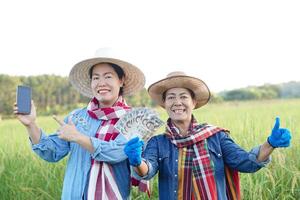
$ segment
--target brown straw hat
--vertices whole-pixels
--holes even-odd
[[[69,76],[69,80],[74,87],[82,94],[85,96],[92,98],[93,96],[90,83],[89,71],[91,67],[97,64],[102,63],[112,63],[118,65],[124,71],[125,77],[124,79],[123,94],[129,96],[134,94],[138,92],[144,88],[145,82],[145,77],[142,71],[134,65],[122,60],[116,58],[115,52],[108,48],[99,49],[96,53],[96,57],[84,60],[76,64],[71,70]]]
[[[190,89],[195,95],[194,100],[195,98],[196,104],[196,105],[194,109],[196,109],[204,105],[209,101],[210,97],[210,91],[206,84],[201,80],[197,78],[191,76],[187,76],[184,72],[176,71],[168,74],[166,78],[158,81],[149,86],[148,91],[149,94],[154,101],[164,108],[164,102],[162,97],[164,92],[172,88],[183,88]]]

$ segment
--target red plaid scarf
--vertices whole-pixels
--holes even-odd
[[[117,186],[112,168],[112,166],[104,162],[100,162],[93,159],[92,158],[92,162],[90,176],[88,192],[88,199],[96,199],[94,200],[106,199],[113,200],[122,198]],[[87,109],[90,116],[95,119],[102,120],[102,122],[97,131],[95,137],[105,141],[113,140],[120,134],[114,127],[119,118],[123,116],[126,112],[130,110],[130,107],[126,105],[125,100],[120,96],[116,102],[112,107],[104,108],[99,108],[99,104],[97,99],[93,98],[90,102]],[[146,192],[148,188],[148,182],[141,182],[137,180],[132,177],[132,185],[139,186],[140,191]]]
[[[210,157],[206,139],[215,134],[221,131],[229,132],[227,130],[217,127],[205,124],[199,125],[194,117],[192,117],[192,121],[190,125],[188,135],[184,136],[180,135],[178,130],[171,121],[171,119],[168,119],[166,130],[166,135],[170,138],[171,142],[179,148],[178,169],[178,199],[190,200],[191,199],[208,199],[217,200],[217,191],[214,173],[214,168],[213,163]],[[229,199],[240,199],[240,192],[238,172],[225,166],[226,185],[227,197]]]

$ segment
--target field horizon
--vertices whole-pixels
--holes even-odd
[[[207,122],[230,130],[230,135],[234,140],[238,144],[247,151],[256,146],[265,142],[274,124],[275,117],[279,116],[281,120],[281,127],[289,128],[293,136],[290,148],[275,149],[272,155],[272,161],[268,166],[253,174],[240,173],[243,199],[300,199],[300,159],[298,155],[300,149],[299,145],[300,115],[300,99],[291,99],[287,100],[274,100],[235,102],[228,102],[216,104],[210,104],[193,112],[199,123]],[[60,199],[65,168],[67,157],[57,163],[49,163],[41,159],[32,152],[25,128],[15,119],[3,119],[0,124],[0,199]],[[37,121],[41,128],[48,133],[55,132],[58,126],[51,116],[38,117]],[[152,182],[153,192],[151,199],[158,199],[157,182],[157,178]],[[132,193],[132,199],[149,199],[144,195],[139,193],[133,188]],[[158,108],[161,117],[164,121],[168,118],[163,109]],[[163,132],[163,128],[158,131],[158,133]]]

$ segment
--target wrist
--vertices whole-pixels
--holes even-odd
[[[141,164],[141,162],[133,161],[131,161],[129,162],[131,166],[138,168]]]
[[[133,158],[132,160],[132,158],[130,159],[129,157],[130,165],[134,167],[139,167],[142,163],[141,157],[140,159],[137,157]]]
[[[76,133],[73,133],[72,142],[81,143],[79,142],[83,140],[85,135],[81,134],[80,132],[76,131]]]
[[[267,139],[267,143],[273,148],[277,148],[270,142],[270,135]]]
[[[35,120],[32,121],[26,124],[24,124],[26,128],[31,129],[38,127],[37,126],[36,122],[35,121]]]

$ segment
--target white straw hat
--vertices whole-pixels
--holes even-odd
[[[85,96],[92,98],[93,96],[90,83],[89,70],[95,65],[101,63],[112,63],[117,65],[123,70],[125,75],[124,79],[123,94],[129,96],[134,94],[138,92],[144,88],[145,82],[145,77],[142,71],[138,68],[132,64],[120,59],[120,55],[111,49],[107,48],[104,48],[97,50],[96,55],[94,58],[87,59],[80,62],[75,65],[71,70],[69,76],[69,80],[74,87],[82,94]]]
[[[201,80],[197,78],[191,76],[187,76],[184,72],[176,71],[168,74],[167,77],[154,83],[149,86],[148,91],[149,94],[154,101],[164,108],[163,93],[168,90],[172,88],[184,88],[189,89],[193,92],[195,96],[194,98],[196,102],[196,105],[194,109],[196,109],[204,105],[209,101],[210,97],[210,91],[206,84]]]

